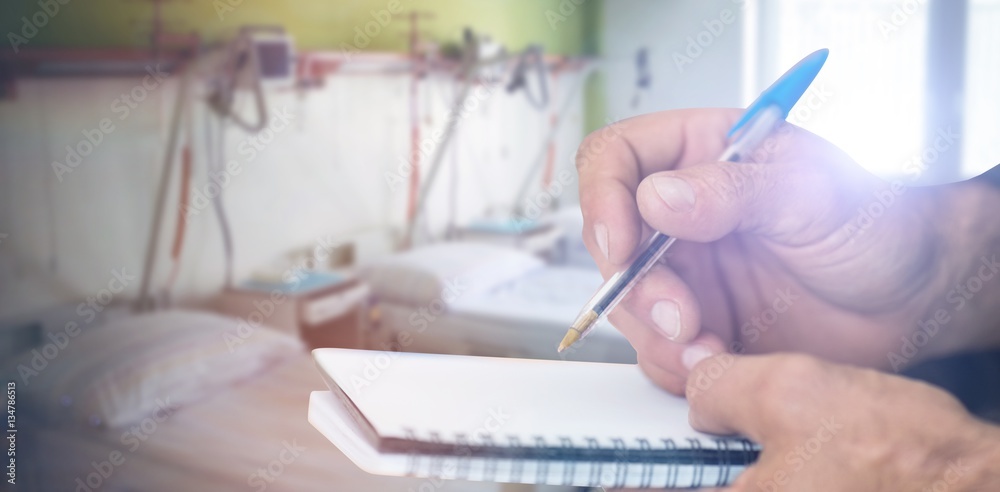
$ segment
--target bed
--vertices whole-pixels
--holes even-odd
[[[422,491],[453,490],[489,492],[531,490],[489,483],[447,482],[371,476],[361,471],[306,421],[309,392],[326,387],[300,341],[258,325],[237,343],[225,335],[243,336],[238,320],[197,312],[170,312],[129,318],[73,335],[45,369],[25,380],[15,364],[30,363],[30,353],[6,368],[18,384],[19,418],[18,490],[91,492],[96,490],[117,492],[237,490],[266,491]]]
[[[554,349],[579,310],[603,282],[597,269],[569,265],[555,266],[515,249],[477,243],[458,242],[429,245],[385,260],[368,268],[365,273],[376,297],[379,316],[367,336],[369,348],[436,353],[547,359],[560,358],[585,361],[635,363],[635,352],[625,338],[606,321],[602,322],[588,338],[561,355]]]

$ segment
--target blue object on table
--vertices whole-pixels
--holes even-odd
[[[472,222],[465,228],[467,232],[507,235],[519,235],[537,229],[541,225],[537,220],[526,219],[522,221],[509,219],[505,220],[495,220],[483,219]]]
[[[289,283],[252,280],[243,283],[238,287],[243,290],[261,291],[270,293],[276,291],[289,295],[301,294],[329,287],[338,285],[347,281],[349,277],[331,272],[313,271],[304,271],[298,273],[298,281]]]

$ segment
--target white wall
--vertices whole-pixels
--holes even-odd
[[[17,100],[0,102],[0,204],[0,288],[0,317],[60,301],[81,299],[106,286],[116,269],[139,273],[142,264],[176,82],[170,79],[122,121],[111,104],[142,81],[138,78],[76,79],[60,78],[19,80]],[[406,187],[390,188],[384,174],[395,171],[409,150],[408,76],[343,75],[330,78],[323,89],[269,94],[271,108],[286,108],[294,118],[291,126],[277,135],[250,163],[237,149],[248,136],[234,128],[228,131],[227,157],[239,161],[241,171],[224,191],[234,233],[237,279],[244,278],[292,249],[313,246],[329,237],[336,241],[366,236],[360,255],[371,256],[388,252],[405,220]],[[460,124],[456,158],[446,162],[430,207],[431,225],[438,229],[447,222],[450,181],[456,177],[455,214],[458,225],[488,213],[507,213],[517,188],[548,129],[548,116],[532,109],[521,94],[508,95],[501,89],[480,102]],[[206,295],[220,288],[223,276],[221,236],[210,207],[191,217],[175,299]],[[78,167],[58,180],[51,163],[65,161],[65,145],[76,145],[83,137],[80,131],[97,127],[102,118],[111,118],[116,127]],[[420,104],[434,109],[423,121],[423,136],[443,126],[453,83],[436,80],[425,83]],[[572,170],[572,156],[582,136],[582,103],[576,102],[559,134],[557,165]],[[177,190],[173,189],[161,245],[156,286],[162,285],[169,269],[168,252],[173,236]],[[206,190],[205,162],[200,153],[204,117],[196,114],[195,189]],[[566,95],[577,77],[562,76],[560,93]],[[131,282],[122,298],[135,297],[140,282]]]
[[[615,0],[604,2],[605,30],[603,40],[603,52],[607,59],[606,69],[609,117],[618,119],[634,115],[670,109],[702,107],[739,107],[745,104],[742,93],[743,83],[742,67],[744,22],[748,18],[743,6],[749,2],[737,0]],[[648,48],[652,80],[651,90],[641,98],[638,107],[632,107],[636,74],[634,58],[636,51],[643,46]],[[692,47],[689,54],[690,37],[698,47]],[[698,44],[699,35],[706,46]]]
[[[0,294],[0,317],[63,300],[79,300],[106,286],[116,268],[138,273],[141,268],[160,169],[166,128],[177,83],[170,80],[121,122],[110,106],[121,93],[133,90],[140,79],[59,79],[20,80],[16,101],[0,101],[0,205]],[[240,161],[242,171],[226,189],[225,203],[230,213],[236,245],[236,278],[245,278],[291,249],[313,246],[324,239],[343,240],[364,237],[361,255],[379,255],[391,249],[403,225],[406,206],[406,188],[390,189],[383,174],[396,170],[409,149],[408,76],[332,76],[323,89],[270,95],[269,106],[286,107],[295,117],[293,126],[276,137],[251,163],[236,150],[246,135],[230,129],[227,155]],[[742,105],[743,2],[728,0],[617,0],[604,3],[603,72],[606,78],[608,116],[614,119],[670,108]],[[458,224],[489,214],[504,216],[548,129],[548,115],[535,112],[520,94],[510,97],[501,90],[485,100],[461,124],[455,161],[448,159],[430,206],[431,226],[440,231],[449,216],[450,189],[455,189],[455,219]],[[223,276],[221,237],[209,208],[191,219],[175,297],[203,296],[220,288]],[[57,181],[51,162],[65,160],[65,146],[79,142],[82,130],[96,127],[102,118],[113,118],[116,128],[80,166]],[[574,103],[557,139],[557,165],[572,170],[572,156],[582,136],[582,102]],[[425,137],[444,124],[445,104],[454,88],[450,83],[435,81],[425,84],[420,101],[435,110],[422,124]],[[688,37],[696,38],[729,9],[736,16],[692,62],[678,69],[673,54],[687,56]],[[639,46],[649,46],[653,88],[633,108],[634,53]],[[156,286],[162,285],[169,269],[168,253],[173,234],[174,213],[164,224]],[[560,76],[557,97],[566,97],[578,80],[576,76]],[[205,189],[204,159],[196,158],[195,189]],[[139,288],[135,280],[121,297],[132,298]],[[458,167],[458,181],[452,186],[452,167]],[[176,190],[171,190],[171,207],[176,207]],[[562,197],[573,202],[575,188]]]

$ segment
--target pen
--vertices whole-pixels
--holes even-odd
[[[726,135],[730,142],[718,161],[740,162],[750,152],[756,149],[780,122],[784,121],[791,109],[808,88],[824,64],[829,54],[828,49],[821,49],[805,57],[763,92],[747,109],[741,118]],[[586,336],[601,319],[605,318],[675,242],[675,238],[656,232],[647,241],[640,250],[639,254],[626,270],[617,272],[608,279],[584,307],[572,324],[558,347],[559,353]]]

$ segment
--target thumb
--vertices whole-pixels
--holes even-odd
[[[789,245],[806,244],[823,239],[845,224],[853,203],[861,201],[869,189],[856,183],[842,186],[843,179],[831,167],[795,162],[746,163],[717,162],[652,174],[643,180],[637,191],[637,203],[643,219],[653,228],[680,239],[701,242],[715,241],[733,232],[753,232]]]
[[[690,405],[690,421],[693,427],[702,431],[721,435],[740,434],[762,444],[773,431],[773,417],[781,418],[772,411],[770,401],[760,395],[763,382],[768,380],[772,356],[738,356],[730,354],[722,354],[702,360],[695,365],[688,378],[685,393]]]
[[[701,360],[694,366],[687,381],[686,396],[690,405],[689,421],[695,429],[715,434],[740,434],[766,447],[768,442],[795,434],[812,432],[812,423],[828,415],[836,398],[831,399],[828,393],[833,390],[830,381],[837,377],[843,368],[803,354],[777,354],[746,356],[722,354]]]

